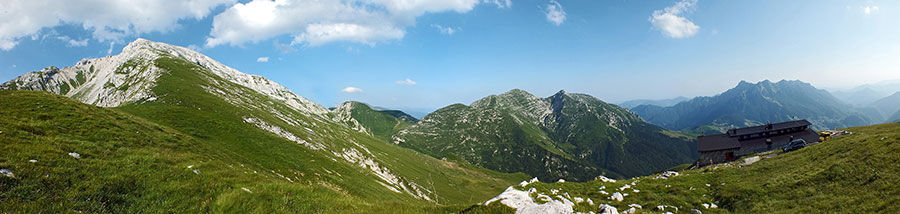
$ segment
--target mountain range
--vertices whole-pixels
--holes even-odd
[[[0,166],[9,176],[0,176],[0,206],[3,210],[69,212],[140,212],[151,211],[268,213],[273,212],[393,212],[416,213],[461,209],[500,191],[512,182],[525,179],[525,175],[499,173],[464,163],[439,160],[379,139],[380,129],[360,129],[356,124],[363,124],[320,106],[263,77],[245,74],[189,49],[139,38],[125,47],[119,55],[80,61],[73,66],[61,68],[53,67],[23,75],[1,85],[2,89],[45,91],[37,92],[1,90],[0,149]],[[393,117],[406,122],[410,117],[399,114]]]
[[[619,106],[630,109],[631,108],[642,105],[652,105],[662,107],[667,107],[675,105],[681,102],[689,100],[691,98],[680,96],[679,97],[667,99],[652,100],[648,99],[644,99],[632,100],[624,102],[617,104]]]
[[[49,67],[0,83],[0,212],[101,213],[170,212],[193,213],[491,213],[511,210],[484,202],[502,192],[524,192],[523,201],[536,194],[553,194],[546,204],[562,203],[581,211],[597,211],[594,201],[624,207],[638,198],[655,204],[672,203],[687,209],[700,208],[702,203],[719,203],[730,211],[764,212],[771,203],[785,209],[782,198],[794,199],[822,189],[839,189],[867,199],[863,211],[884,211],[859,186],[877,188],[878,197],[893,197],[898,173],[884,173],[892,169],[890,159],[898,144],[895,124],[850,129],[859,134],[780,157],[745,170],[736,169],[687,171],[695,176],[674,177],[671,183],[647,180],[643,193],[633,187],[646,175],[686,166],[698,157],[692,131],[720,131],[726,128],[805,118],[821,129],[872,124],[881,120],[900,121],[900,93],[870,101],[864,107],[852,105],[801,81],[742,83],[717,96],[654,101],[640,100],[627,103],[642,104],[629,109],[605,102],[589,95],[562,91],[543,98],[518,89],[482,98],[468,105],[452,104],[418,119],[409,114],[350,101],[329,110],[264,77],[245,74],[190,49],[137,38],[117,55],[79,61],[71,67]],[[631,197],[616,200],[605,191],[630,189]],[[808,199],[813,207],[833,206],[840,193],[825,191],[831,196],[825,206]],[[538,187],[528,192],[509,187],[517,184],[522,187]],[[848,158],[847,154],[860,155],[876,159]],[[634,179],[619,182],[608,178]],[[557,181],[544,185],[538,181]]]
[[[775,83],[767,80],[755,83],[741,81],[736,87],[711,97],[699,97],[668,107],[645,105],[635,107],[630,109],[645,120],[671,130],[694,130],[720,132],[728,128],[758,125],[770,122],[776,122],[800,119],[805,119],[813,123],[813,127],[820,130],[873,124],[878,122],[857,111],[854,107],[839,100],[826,91],[818,89],[807,83],[799,81],[791,81],[783,80]]]
[[[561,91],[547,98],[540,98],[521,90],[515,89],[503,94],[489,96],[474,102],[470,105],[456,104],[442,108],[430,114],[414,125],[400,131],[393,136],[394,143],[440,158],[458,159],[501,172],[522,172],[546,180],[563,178],[571,180],[589,180],[601,174],[611,177],[627,177],[649,174],[672,166],[692,162],[697,156],[694,142],[687,137],[645,122],[636,115],[625,109],[584,94],[568,93]]]

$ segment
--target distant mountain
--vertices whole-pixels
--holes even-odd
[[[439,209],[454,213],[459,204],[465,206],[489,198],[515,182],[525,179],[524,175],[499,173],[463,163],[440,160],[387,142],[364,133],[365,129],[354,130],[346,124],[367,124],[368,120],[351,122],[264,77],[242,73],[190,49],[142,39],[138,39],[126,46],[119,55],[83,60],[70,67],[52,67],[23,75],[0,85],[0,108],[0,169],[12,172],[15,176],[0,176],[0,209],[28,213],[67,213],[72,212],[105,213],[161,212],[186,213],[353,213],[362,210],[373,213],[428,213]],[[393,112],[391,118],[409,119]],[[365,109],[360,105],[351,105],[353,109]]]
[[[400,130],[418,122],[416,118],[398,110],[376,110],[364,103],[351,101],[348,101],[333,110],[339,120],[346,123],[351,127],[387,141],[390,141],[391,136]]]
[[[898,111],[895,113],[886,120],[885,122],[900,122],[900,111]]]
[[[637,106],[644,105],[653,105],[661,107],[667,107],[675,105],[681,102],[691,99],[683,96],[679,96],[679,97],[668,99],[655,100],[641,99],[628,101],[616,104],[624,108],[628,108],[629,109]]]
[[[584,94],[571,94],[561,91],[548,98],[540,98],[521,90],[512,90],[504,94],[488,96],[469,105],[457,104],[451,105],[433,112],[414,125],[395,134],[393,142],[439,158],[460,158],[476,165],[504,172],[523,172],[547,181],[562,178],[570,180],[590,180],[601,174],[612,177],[629,177],[649,174],[673,166],[691,162],[697,157],[696,144],[686,137],[645,122],[636,115],[625,109]]]
[[[900,111],[900,92],[896,92],[896,93],[873,102],[869,106],[875,109],[883,115],[884,115],[885,122],[894,122],[890,120],[894,114],[894,113]]]
[[[679,130],[704,129],[724,129],[732,127],[741,127],[764,124],[768,122],[776,122],[800,119],[806,119],[813,123],[814,128],[819,129],[839,128],[872,124],[874,121],[860,113],[856,112],[852,106],[837,99],[826,91],[818,89],[807,83],[799,81],[788,81],[784,80],[774,83],[767,80],[754,84],[742,81],[734,88],[715,96],[709,97],[698,97],[671,107],[663,107],[644,105],[630,109],[649,122],[656,124],[668,129]]]
[[[851,90],[841,91],[835,91],[830,93],[835,96],[835,97],[849,104],[856,106],[867,106],[876,101],[890,94],[885,92],[877,91],[869,87],[861,86]]]

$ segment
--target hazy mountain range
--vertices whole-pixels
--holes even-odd
[[[800,119],[806,119],[813,123],[815,129],[830,129],[873,124],[881,121],[872,119],[859,112],[851,105],[843,102],[824,90],[818,89],[807,83],[799,81],[786,81],[772,82],[767,80],[756,83],[740,82],[736,87],[711,97],[699,97],[668,107],[645,105],[635,107],[631,110],[646,120],[650,122],[671,130],[721,130],[733,127],[742,127],[767,123]]]

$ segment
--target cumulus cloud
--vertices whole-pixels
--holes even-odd
[[[87,46],[88,43],[88,39],[80,39],[82,40],[71,39],[70,37],[66,36],[57,36],[56,38],[67,43],[67,46],[72,47],[82,47]]]
[[[267,62],[269,61],[269,57],[260,57],[255,61],[260,62]]]
[[[402,0],[348,0],[338,1],[334,0],[324,1],[282,0],[254,0],[247,3],[237,3],[214,17],[212,29],[206,43],[210,47],[226,44],[238,46],[248,42],[256,42],[283,35],[289,35],[293,38],[292,45],[314,46],[336,41],[347,41],[371,45],[384,41],[401,39],[406,33],[405,28],[414,25],[416,18],[427,13],[455,12],[464,13],[472,10],[479,3],[492,3],[500,7],[512,6],[510,0],[420,0],[416,1]]]
[[[869,15],[873,13],[877,13],[879,11],[879,7],[877,6],[867,6],[863,8],[863,12],[867,15]]]
[[[460,30],[462,29],[458,27],[455,28],[453,27],[447,27],[437,24],[432,24],[431,26],[437,29],[441,34],[452,35],[456,32]]]
[[[363,91],[362,89],[354,87],[347,87],[343,89],[342,92],[349,93],[358,93]]]
[[[693,10],[696,6],[697,0],[682,0],[674,5],[663,9],[654,11],[649,20],[654,28],[660,31],[666,36],[673,38],[687,38],[696,35],[700,27],[695,24],[690,20],[682,16],[683,13]]]
[[[565,21],[566,17],[566,12],[564,11],[562,6],[558,1],[554,0],[550,0],[549,4],[546,7],[545,11],[546,19],[550,22],[558,26],[560,25]]]
[[[416,82],[408,78],[404,79],[406,80],[400,80],[396,81],[397,84],[408,85],[416,85]]]
[[[0,5],[1,10],[0,15],[0,45],[0,49],[9,50],[16,46],[22,37],[33,37],[40,33],[42,29],[67,24],[81,25],[85,30],[92,32],[93,38],[101,42],[120,40],[124,37],[151,32],[167,32],[177,28],[179,20],[191,18],[200,19],[208,15],[214,7],[225,4],[233,4],[236,0],[158,0],[150,1],[116,0],[101,1],[91,0],[68,0],[64,1],[50,0],[4,0]],[[81,40],[77,40],[73,45],[80,45]]]

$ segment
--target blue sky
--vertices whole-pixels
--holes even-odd
[[[220,0],[108,1],[102,6],[90,1],[10,0],[0,5],[0,34],[0,82],[50,65],[68,66],[83,58],[95,58],[118,53],[124,45],[138,37],[192,48],[240,71],[267,77],[324,106],[334,106],[346,100],[357,100],[380,106],[417,111],[431,110],[455,103],[469,103],[482,97],[519,88],[545,98],[559,90],[590,94],[609,102],[643,99],[714,95],[734,86],[740,81],[799,79],[820,87],[843,88],[890,79],[900,79],[900,1],[671,1],[596,1],[436,0],[407,4],[399,0],[349,0],[339,1],[269,0],[247,1]]]

